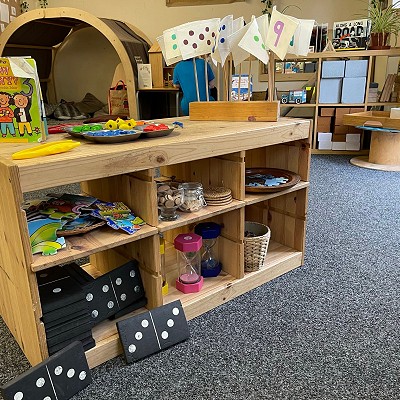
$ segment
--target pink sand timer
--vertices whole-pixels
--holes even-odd
[[[200,250],[202,246],[202,237],[193,233],[185,233],[177,236],[174,240],[174,246],[177,251],[177,259],[179,271],[179,275],[176,281],[176,288],[184,293],[192,293],[200,291],[203,285],[203,278],[201,275],[201,254]]]

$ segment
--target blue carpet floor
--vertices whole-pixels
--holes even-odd
[[[118,357],[92,370],[94,382],[72,399],[158,400],[257,399],[291,400],[330,399],[400,399],[400,173],[370,170],[352,166],[346,156],[312,156],[305,265],[189,322],[191,338],[187,341],[132,365],[126,365],[122,357]],[[0,322],[0,385],[28,368],[27,362],[5,327]]]

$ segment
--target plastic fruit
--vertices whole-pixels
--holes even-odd
[[[118,127],[122,124],[126,123],[124,122],[126,121],[118,117],[115,121],[117,123]]]
[[[125,125],[126,124],[131,128],[129,129],[133,129],[137,124],[135,120],[134,119],[130,119],[130,120],[125,121]]]
[[[130,130],[133,128],[129,126],[129,125],[125,123],[120,125],[119,124],[119,129],[124,130]]]
[[[117,121],[111,120],[109,120],[105,125],[106,129],[113,130],[114,130],[118,129],[118,125]]]

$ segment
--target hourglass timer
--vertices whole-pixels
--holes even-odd
[[[203,249],[201,257],[201,273],[203,277],[214,277],[218,276],[221,271],[222,266],[219,260],[216,243],[221,232],[221,227],[219,224],[212,222],[204,222],[196,225],[195,229],[195,233],[201,236],[203,240]]]
[[[194,233],[185,233],[177,236],[174,240],[174,246],[177,251],[177,258],[179,271],[179,275],[176,281],[176,288],[184,293],[192,293],[200,291],[203,285],[203,278],[201,275],[201,255],[200,250],[202,246],[202,237]]]

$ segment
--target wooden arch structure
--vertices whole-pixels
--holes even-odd
[[[45,96],[49,86],[54,83],[53,66],[57,51],[73,32],[86,27],[93,27],[109,41],[119,58],[122,65],[128,96],[130,115],[135,118],[137,112],[135,90],[135,82],[136,78],[134,68],[136,63],[129,45],[132,40],[131,31],[135,36],[150,48],[151,42],[142,31],[125,22],[103,19],[97,17],[85,11],[73,8],[62,7],[58,8],[37,9],[22,14],[9,24],[0,36],[0,56],[31,56],[36,60],[43,92]],[[120,27],[114,25],[110,22],[119,22]]]

